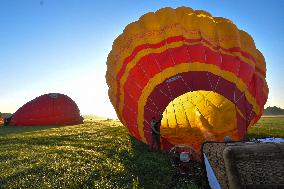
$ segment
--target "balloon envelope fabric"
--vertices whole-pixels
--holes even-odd
[[[194,147],[199,150],[201,143],[207,140],[223,140],[225,136],[229,136],[234,140],[241,140],[245,135],[248,127],[256,123],[262,114],[268,95],[268,87],[266,81],[266,67],[264,57],[256,48],[252,37],[244,31],[238,29],[236,25],[226,18],[214,17],[206,11],[196,10],[186,7],[180,7],[175,9],[165,8],[145,14],[137,21],[127,25],[122,34],[117,37],[108,56],[106,78],[109,89],[108,94],[120,120],[128,129],[130,134],[136,138],[148,144],[152,142],[150,122],[152,117],[159,118],[163,114],[161,127],[162,149],[168,149],[175,144],[186,144]]]
[[[13,115],[11,121],[9,125],[16,126],[32,126],[53,125],[74,125],[83,123],[78,106],[76,104],[71,98],[63,94],[55,93],[50,93],[38,97],[27,103],[17,110]]]

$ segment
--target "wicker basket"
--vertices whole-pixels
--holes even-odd
[[[254,143],[234,142],[230,143],[208,142],[203,145],[202,150],[206,155],[214,171],[215,175],[219,182],[220,186],[224,189],[228,188],[232,189],[249,188],[284,188],[284,143],[277,144],[275,143]]]

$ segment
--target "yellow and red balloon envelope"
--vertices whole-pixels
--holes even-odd
[[[213,17],[210,13],[185,7],[175,8],[165,8],[143,15],[139,20],[128,25],[120,36],[114,41],[112,49],[108,57],[106,78],[109,88],[109,96],[119,118],[133,136],[148,144],[152,143],[150,121],[153,116],[157,118],[163,113],[161,128],[162,142],[162,148],[167,149],[176,144],[184,144],[192,146],[199,150],[201,143],[207,140],[222,141],[226,135],[236,140],[242,139],[246,133],[248,127],[256,123],[262,114],[268,95],[268,87],[266,81],[266,67],[264,57],[256,48],[252,37],[244,31],[238,29],[236,25],[227,19],[219,17]]]

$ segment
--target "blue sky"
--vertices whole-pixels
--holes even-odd
[[[284,83],[282,77],[284,70],[284,62],[280,59],[283,55],[284,7],[284,0],[271,0],[267,1],[251,0],[228,1],[222,0],[158,0],[152,1],[136,0],[43,0],[0,0],[0,76],[1,80],[0,97],[0,112],[14,112],[26,102],[44,93],[56,92],[65,93],[75,100],[83,114],[94,114],[111,117],[115,117],[115,113],[108,99],[107,86],[105,82],[106,60],[114,40],[123,30],[127,24],[136,20],[145,13],[165,7],[171,7],[188,6],[194,9],[206,10],[215,16],[220,16],[230,19],[241,29],[246,31],[252,35],[258,48],[265,55],[267,66],[267,79],[270,90],[267,106],[279,106],[284,108]]]

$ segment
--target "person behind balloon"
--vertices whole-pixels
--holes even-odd
[[[152,117],[151,123],[152,137],[151,149],[154,149],[159,150],[160,148],[160,129],[162,117],[162,113],[161,115],[161,117],[158,121],[155,117]]]

